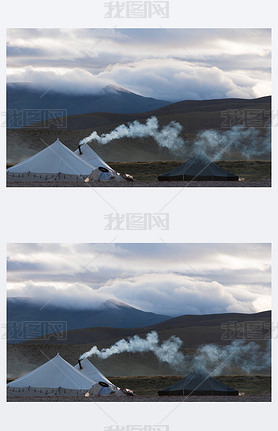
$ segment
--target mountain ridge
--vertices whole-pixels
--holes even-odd
[[[171,103],[163,100],[142,96],[118,86],[108,86],[104,87],[97,92],[85,94],[76,94],[73,92],[68,92],[58,91],[52,88],[43,91],[37,87],[31,85],[18,83],[7,83],[7,122],[8,128],[30,127],[30,125],[38,122],[41,115],[41,121],[45,122],[49,120],[53,122],[53,116],[56,112],[57,117],[64,116],[83,114],[91,112],[111,112],[111,106],[114,113],[136,113],[150,111]],[[18,120],[18,124],[13,124],[14,112],[18,112],[18,117],[21,110],[26,114],[22,120],[22,125]]]
[[[86,130],[95,127],[98,132],[99,127],[105,127],[104,133],[109,132],[105,126],[112,125],[108,127],[113,128],[120,124],[141,120],[143,121],[152,116],[156,116],[157,118],[162,120],[162,124],[165,124],[164,117],[169,115],[173,116],[188,115],[198,115],[203,112],[210,112],[212,120],[215,112],[218,115],[218,120],[224,121],[225,111],[231,110],[250,109],[260,109],[264,110],[271,109],[271,96],[262,97],[253,99],[232,98],[220,99],[194,100],[187,100],[171,103],[165,106],[148,111],[135,113],[127,112],[122,113],[110,111],[95,111],[70,115],[67,116],[67,129],[74,130]],[[54,124],[50,124],[50,128],[56,128]],[[216,128],[219,129],[221,124],[219,123]],[[222,111],[223,116],[219,115]],[[189,130],[190,133],[195,130]],[[38,127],[40,123],[36,123]]]
[[[231,322],[235,325],[239,325],[238,330],[240,333],[240,326],[247,326],[251,322],[256,322],[262,325],[262,334],[266,335],[270,333],[271,310],[257,313],[226,313],[195,315],[184,315],[164,320],[155,324],[130,328],[109,327],[109,326],[81,328],[66,331],[64,336],[59,333],[52,333],[45,341],[42,336],[22,343],[25,344],[45,344],[88,345],[96,342],[101,347],[107,347],[122,338],[130,337],[137,335],[145,337],[147,333],[154,331],[158,332],[160,340],[164,340],[173,335],[180,337],[185,344],[191,348],[197,345],[204,343],[226,344],[231,342],[228,336],[223,336],[227,331]],[[262,341],[266,340],[262,337]]]
[[[141,310],[117,300],[109,300],[105,302],[98,308],[83,307],[83,309],[67,308],[50,303],[46,304],[39,304],[27,298],[8,298],[7,305],[7,318],[8,322],[15,322],[20,326],[26,326],[27,336],[28,334],[28,327],[25,322],[37,322],[36,330],[41,332],[37,335],[45,336],[53,331],[53,324],[60,325],[59,331],[66,330],[80,329],[90,327],[106,327],[110,326],[122,328],[128,327],[135,328],[141,326],[154,324],[168,319],[170,317]],[[9,342],[20,342],[23,340],[9,339]]]

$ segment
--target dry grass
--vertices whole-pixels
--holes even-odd
[[[183,163],[183,161],[151,161],[147,162],[113,162],[109,163],[113,169],[122,173],[128,173],[134,176],[135,179],[139,181],[156,181],[158,176],[177,167]],[[220,161],[215,163],[222,168],[248,180],[252,180],[271,179],[271,161]]]
[[[185,376],[139,376],[137,377],[111,377],[112,382],[120,387],[132,389],[137,395],[148,396],[155,396],[158,390],[173,384]],[[271,377],[263,375],[249,375],[247,376],[220,376],[216,378],[223,383],[235,389],[248,395],[261,395],[271,393]]]
[[[111,377],[112,382],[122,388],[129,388],[133,390],[136,395],[133,397],[128,396],[124,397],[93,397],[89,398],[77,396],[73,397],[66,397],[58,396],[54,397],[28,396],[9,397],[7,401],[16,402],[107,402],[271,402],[271,380],[270,376],[255,375],[253,376],[223,376],[217,377],[218,380],[244,393],[244,396],[169,396],[158,397],[157,391],[174,383],[185,376],[165,376]]]

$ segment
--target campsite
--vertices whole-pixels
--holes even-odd
[[[112,357],[104,361],[96,358],[74,360],[73,358],[81,358],[79,352],[87,350],[90,344],[71,344],[75,338],[75,343],[79,343],[81,332],[85,338],[92,341],[94,338],[87,329],[81,331],[69,331],[68,338],[63,344],[52,344],[49,340],[43,341],[45,337],[14,345],[8,344],[8,355],[9,375],[11,375],[11,364],[18,370],[20,366],[17,358],[25,357],[21,366],[25,367],[25,363],[29,361],[33,363],[43,362],[43,364],[18,379],[8,379],[8,401],[23,401],[42,402],[56,401],[71,402],[78,401],[85,402],[98,400],[103,402],[174,402],[182,400],[184,402],[259,402],[271,401],[271,379],[266,368],[263,374],[237,374],[238,370],[233,370],[231,375],[218,375],[214,377],[204,369],[200,368],[186,375],[167,375],[172,369],[162,365],[149,353],[120,354],[117,359]],[[211,341],[217,340],[217,326],[220,332],[221,322],[231,319],[241,322],[260,320],[264,325],[268,324],[270,314],[262,312],[261,316],[245,315],[200,316],[196,323],[184,315],[184,325],[166,320],[161,328],[161,324],[145,328],[137,328],[126,333],[133,334],[139,334],[144,337],[147,332],[156,329],[160,335],[162,340],[168,333],[177,333],[188,342],[188,334],[194,334],[194,345],[190,350],[192,356],[201,339],[201,334],[210,318],[210,333],[205,332]],[[102,328],[92,328],[99,345],[112,344],[118,338],[108,339],[107,334],[113,329],[108,327],[105,334]],[[58,351],[63,352],[53,357],[51,356]],[[55,340],[55,333],[50,339]],[[64,358],[68,359],[72,364],[68,363]],[[135,375],[141,370],[141,375]],[[170,331],[167,326],[173,327]],[[106,374],[112,371],[113,375]],[[162,373],[156,376],[155,372]],[[99,370],[104,370],[106,375]]]
[[[46,243],[15,244],[8,245],[7,336],[7,401],[12,402],[63,401],[68,402],[109,401],[126,402],[227,402],[263,402],[271,400],[271,300],[270,293],[271,273],[270,244],[131,244],[58,244]],[[84,262],[93,262],[92,266],[84,266]]]
[[[34,340],[34,345],[30,341],[21,345],[8,345],[8,358],[13,358],[12,363],[17,364],[15,358],[24,356],[24,362],[30,360],[34,363],[43,360],[43,364],[18,379],[8,379],[7,400],[13,402],[29,401],[36,402],[62,401],[67,402],[86,402],[90,401],[113,402],[174,402],[182,400],[184,402],[263,402],[271,400],[271,377],[267,374],[239,374],[212,376],[205,370],[200,368],[186,375],[154,375],[155,371],[162,373],[172,372],[169,368],[163,371],[163,367],[149,354],[121,354],[118,358],[104,361],[87,359],[77,360],[71,365],[59,354],[48,360],[53,353],[59,351],[72,362],[74,358],[78,358],[78,352],[86,350],[88,345],[74,345],[66,343],[62,345],[41,344],[41,340]],[[131,375],[139,371],[138,362],[145,365],[151,375]],[[124,375],[129,372],[129,376],[106,376],[100,371],[100,367],[109,373]],[[135,333],[146,333],[150,328],[137,328]],[[268,318],[266,314],[261,317],[266,323]],[[236,316],[243,321],[247,316]],[[213,319],[217,319],[217,316],[209,316]],[[98,328],[94,328],[97,334]],[[252,320],[257,318],[253,315]],[[147,373],[144,369],[143,374]],[[98,365],[98,369],[94,364]]]
[[[85,114],[65,118],[68,130],[50,127],[41,128],[40,124],[20,129],[8,129],[7,139],[7,185],[13,187],[89,187],[231,187],[263,187],[270,186],[271,168],[268,127],[252,132],[247,129],[221,129],[221,110],[230,107],[235,111],[244,109],[256,112],[262,108],[263,112],[270,110],[270,98],[250,100],[236,99],[190,103],[180,102],[154,111],[136,115],[126,114],[111,115],[106,113],[98,114]],[[169,138],[173,149],[163,147],[156,141],[161,134],[174,133],[174,138]],[[115,137],[116,131],[125,128],[125,135],[135,127],[139,127],[139,137]],[[67,151],[67,157],[62,161],[65,151],[51,151],[53,144],[58,141]],[[81,163],[74,162],[69,150],[83,162],[91,166],[84,170]],[[152,120],[156,126],[158,136],[147,130]],[[182,135],[178,135],[171,125],[173,122],[182,128]],[[98,141],[111,135],[113,139],[104,145]],[[218,152],[222,153],[225,146],[229,149],[218,158]],[[88,142],[86,136],[97,136]],[[104,173],[97,169],[109,169]],[[93,171],[90,180],[85,181]],[[126,181],[121,180],[127,174]],[[233,141],[233,145],[226,145]]]
[[[80,395],[74,395],[68,396],[61,390],[51,394],[47,397],[39,393],[26,392],[24,396],[17,394],[8,395],[7,400],[11,402],[24,402],[28,401],[35,402],[90,402],[94,401],[109,402],[113,402],[117,401],[122,402],[185,402],[269,402],[271,399],[271,379],[269,376],[259,375],[257,376],[218,376],[217,380],[228,386],[241,388],[243,394],[234,396],[226,395],[196,395],[193,393],[190,395],[184,395],[158,396],[158,390],[166,385],[169,385],[181,380],[185,376],[155,376],[117,377],[111,377],[115,386],[122,388],[133,388],[134,396],[120,396],[115,395],[105,396],[83,396],[80,390]]]

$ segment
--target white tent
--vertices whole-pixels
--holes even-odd
[[[74,367],[83,375],[90,379],[92,383],[92,385],[101,381],[106,383],[110,385],[114,385],[93,365],[87,358],[84,358],[81,362]],[[81,367],[80,369],[80,363],[81,364],[82,369]]]
[[[86,357],[78,363],[75,367],[83,375],[90,379],[90,381],[95,381],[95,382],[90,389],[84,396],[96,396],[100,397],[107,396],[120,396],[133,395],[133,392],[127,389],[122,389],[116,386],[107,379]]]
[[[92,386],[88,392],[85,396],[108,396],[110,395],[121,396],[125,395],[123,391],[108,380],[86,357],[78,364],[75,367],[80,373],[90,379],[92,383]]]
[[[83,144],[73,153],[76,155],[82,160],[89,164],[95,169],[99,167],[102,167],[107,169],[112,172],[114,172],[112,168],[94,151],[90,148],[88,144]],[[80,153],[81,150],[81,155]]]
[[[54,143],[31,157],[7,169],[8,174],[17,173],[29,173],[27,172],[45,174],[56,174],[60,173],[70,175],[89,175],[95,167],[83,160],[72,151],[64,145],[63,145],[58,138]]]
[[[95,384],[94,380],[93,383],[89,378],[82,374],[60,356],[59,352],[54,358],[25,375],[13,381],[8,384],[8,392],[11,393],[15,391],[15,394],[20,393],[23,395],[27,392],[34,394],[40,392],[46,395],[50,395],[59,389],[64,390],[57,393],[62,394],[67,394],[87,391]]]
[[[74,396],[78,395],[83,396],[105,396],[112,395],[119,396],[128,395],[128,390],[122,390],[113,384],[87,359],[82,360],[82,368],[81,370],[79,364],[74,367],[62,358],[58,353],[54,358],[25,375],[7,384],[8,393],[9,397],[14,397],[21,396],[25,397],[34,396]]]

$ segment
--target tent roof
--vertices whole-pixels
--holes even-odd
[[[205,369],[200,369],[191,373],[182,379],[170,386],[165,388],[158,391],[159,395],[196,395],[200,394],[229,395],[238,395],[238,391],[234,390],[234,389],[227,386],[211,376]]]
[[[8,384],[8,387],[21,388],[31,387],[36,388],[53,388],[76,389],[80,389],[89,390],[94,383],[87,377],[78,372],[75,368],[62,358],[58,353],[54,358],[25,375],[15,380]]]
[[[93,169],[91,165],[82,160],[74,154],[71,150],[61,143],[58,138],[54,143],[27,159],[13,166],[7,170],[8,172],[21,173],[28,172],[52,174],[59,173],[74,175],[89,175]]]
[[[81,149],[82,154],[81,155],[79,149],[78,149],[73,153],[80,159],[91,165],[95,169],[99,167],[104,167],[111,171],[113,171],[114,170],[93,150],[92,150],[88,144],[84,144],[80,147]]]
[[[78,363],[75,367],[79,372],[80,373],[88,378],[92,381],[92,386],[100,381],[102,381],[108,383],[109,385],[113,385],[93,364],[86,358],[84,358],[81,362],[82,369],[81,370]]]
[[[158,176],[158,180],[238,180],[238,176],[223,169],[218,166],[205,156],[194,157],[172,170]]]

